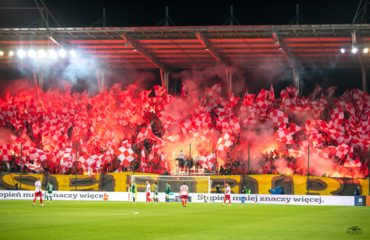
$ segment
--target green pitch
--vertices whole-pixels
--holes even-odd
[[[88,202],[56,201],[52,203],[44,202],[45,207],[40,207],[38,199],[34,208],[31,201],[11,200],[0,201],[0,239],[89,239],[126,239],[130,240],[139,239],[167,239],[171,240],[178,239],[284,239],[336,239],[370,239],[370,207],[340,207],[318,206],[294,206],[251,204],[234,204],[230,207],[226,206],[222,207],[218,204],[194,203],[188,203],[187,207],[183,208],[180,203],[161,204],[157,205],[152,203],[148,205],[141,203],[132,204],[127,202]],[[351,236],[346,234],[347,229],[353,226],[357,226],[363,230],[363,235]]]

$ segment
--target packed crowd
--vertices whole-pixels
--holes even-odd
[[[149,156],[151,148],[155,141],[146,138],[144,141],[135,145],[134,152],[135,152],[134,159],[128,166],[122,166],[122,161],[115,155],[112,156],[112,161],[109,162],[105,162],[94,172],[99,173],[126,172],[132,172],[135,168],[135,172],[159,174],[168,174],[164,168],[160,166],[161,155],[153,152],[153,158],[146,160],[144,167],[141,163],[142,151],[144,151],[144,155]],[[40,161],[40,168],[36,170],[30,168],[24,163],[22,163],[22,173],[25,174],[42,173],[51,174],[76,175],[76,159],[72,159],[72,167],[65,169],[61,164],[57,164],[51,159]],[[0,172],[18,173],[21,171],[20,166],[20,155],[13,151],[9,161],[0,161]],[[151,118],[153,133],[158,136],[163,135],[163,128],[158,118],[155,114],[149,114]],[[28,137],[34,142],[38,142],[39,148],[42,149],[42,143],[40,138],[35,138],[32,132],[31,126],[27,124],[24,130]],[[12,124],[8,122],[4,127],[15,136],[21,136],[23,132],[18,132]],[[82,175],[86,174],[86,170],[81,164],[81,163],[77,158],[77,174]],[[130,139],[131,142],[135,142],[136,137],[142,126],[140,125],[133,129],[133,134]],[[107,152],[103,149],[94,149],[98,155]],[[39,163],[39,160],[28,160],[29,164]],[[69,135],[72,131],[72,127],[69,132]]]
[[[281,92],[281,99],[275,99],[273,87],[268,91],[262,89],[257,98],[247,92],[242,100],[229,93],[229,99],[222,98],[220,83],[205,91],[204,97],[198,100],[197,91],[186,94],[186,85],[183,86],[181,97],[169,96],[164,88],[155,85],[155,97],[148,97],[151,91],[139,91],[137,84],[126,86],[127,90],[121,92],[121,84],[114,85],[110,91],[103,89],[98,96],[89,99],[87,94],[70,93],[71,85],[66,83],[64,94],[31,90],[14,96],[7,96],[1,100],[0,124],[10,133],[10,140],[1,146],[0,171],[19,172],[22,164],[22,173],[75,174],[84,174],[93,175],[99,173],[122,172],[136,172],[164,174],[174,173],[172,161],[174,156],[166,149],[165,145],[174,146],[180,141],[195,141],[199,156],[191,171],[201,173],[228,175],[263,174],[285,174],[308,175],[305,160],[308,144],[316,157],[332,161],[334,170],[318,171],[310,167],[310,175],[317,176],[322,175],[352,177],[369,177],[369,166],[368,149],[370,145],[369,129],[370,96],[357,89],[347,92],[337,99],[330,98],[335,88],[327,89],[328,96],[315,97],[322,89],[317,86],[314,93],[307,98],[299,98],[297,90],[291,86]],[[246,150],[250,144],[252,150],[258,147],[259,143],[244,137],[249,132],[258,133],[267,123],[273,129],[274,139],[271,145],[279,144],[273,149],[253,154],[248,165]],[[210,140],[216,131],[222,134],[216,144]],[[275,163],[281,158],[287,167],[282,168]],[[168,112],[172,112],[182,116],[174,120]],[[170,136],[169,130],[172,125],[178,129]],[[187,107],[179,107],[179,100]],[[186,167],[181,167],[181,171],[188,171]]]

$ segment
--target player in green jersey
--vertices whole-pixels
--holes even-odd
[[[153,197],[156,205],[157,203],[158,205],[158,187],[157,182],[155,182],[154,197]]]
[[[52,201],[52,197],[53,185],[49,184],[51,183],[49,181],[47,187],[47,192],[46,194],[47,198],[47,202],[49,202],[49,196],[50,198],[51,203]]]
[[[134,181],[132,181],[131,188],[131,192],[133,200],[133,202],[131,203],[135,204],[135,199],[136,189],[136,185]]]
[[[171,190],[171,187],[167,181],[166,184],[166,188],[165,195],[167,206],[169,203],[169,198]]]

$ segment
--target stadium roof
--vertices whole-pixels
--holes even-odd
[[[0,68],[12,68],[23,64],[16,56],[8,57],[5,51],[31,48],[38,49],[57,48],[74,49],[82,54],[85,58],[96,59],[101,63],[113,68],[137,68],[141,69],[160,68],[165,71],[184,68],[206,68],[220,65],[225,67],[234,66],[242,68],[269,67],[289,68],[294,67],[351,68],[364,68],[370,64],[370,53],[366,54],[361,51],[362,48],[370,47],[370,24],[361,24],[355,25],[348,24],[344,25],[286,25],[264,26],[209,26],[187,27],[140,27],[68,28],[0,28],[0,47],[6,54],[0,58]],[[352,46],[357,46],[361,49],[355,54],[351,52]],[[54,64],[55,67],[63,67],[64,64]],[[341,54],[341,48],[346,48],[346,52]],[[66,62],[69,60],[58,60],[58,63]]]

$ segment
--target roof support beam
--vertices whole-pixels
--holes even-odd
[[[300,72],[299,68],[295,62],[290,52],[286,47],[285,45],[281,43],[278,35],[274,32],[272,35],[274,39],[274,43],[277,47],[279,45],[284,56],[293,70],[293,74],[294,88],[295,86],[298,90],[298,93],[300,97],[302,93],[302,89],[300,87]]]
[[[171,69],[157,59],[150,53],[137,42],[136,41],[132,39],[132,37],[127,35],[126,33],[122,33],[120,36],[125,40],[135,49],[140,53],[148,60],[154,64],[159,68],[165,72],[169,72],[170,70]]]
[[[227,85],[229,93],[230,92],[232,92],[232,72],[227,70],[226,71]]]
[[[230,67],[230,65],[216,50],[204,36],[205,35],[202,35],[200,31],[197,31],[196,33],[196,37],[197,37],[205,48],[209,50],[212,56],[220,63],[226,67]]]
[[[362,88],[364,92],[368,93],[367,88],[367,72],[365,68],[362,68]]]
[[[274,42],[276,46],[280,46],[282,52],[284,56],[289,63],[289,64],[292,68],[296,68],[296,65],[290,53],[284,44],[281,43],[278,35],[274,32],[273,34],[272,32],[273,39],[274,37]]]
[[[293,74],[294,88],[295,86],[298,90],[299,97],[300,96],[302,96],[302,90],[300,86],[300,70],[295,68],[293,68]]]
[[[52,33],[49,37],[49,39],[59,46],[61,46],[62,40],[60,36],[53,36]]]
[[[362,69],[362,88],[364,92],[368,92],[367,89],[367,77],[366,66],[363,60],[360,49],[358,49],[356,53]],[[358,47],[356,46],[357,44],[356,32],[354,31],[355,32],[351,32],[352,38],[352,47]]]
[[[152,32],[174,32],[179,31],[183,32],[190,31],[188,32],[201,31],[264,31],[259,34],[264,34],[273,31],[287,31],[294,30],[298,31],[303,30],[339,30],[341,31],[346,30],[350,31],[357,30],[363,30],[369,28],[361,24],[351,25],[345,24],[347,25],[334,24],[336,25],[304,25],[304,27],[300,26],[262,26],[256,27],[238,26],[216,27],[212,26],[206,27],[143,27],[131,27],[109,28],[105,29],[97,28],[53,28],[49,29],[49,32],[65,33],[74,32],[78,33],[85,32]],[[14,32],[21,33],[44,33],[48,31],[44,29],[22,28],[21,30],[17,29],[9,28],[0,28],[0,33],[10,33]]]
[[[362,58],[361,52],[360,49],[358,49],[357,54],[357,56],[361,66],[363,69],[366,68],[366,67]],[[357,44],[356,32],[351,32],[352,38],[352,47],[356,46]]]

